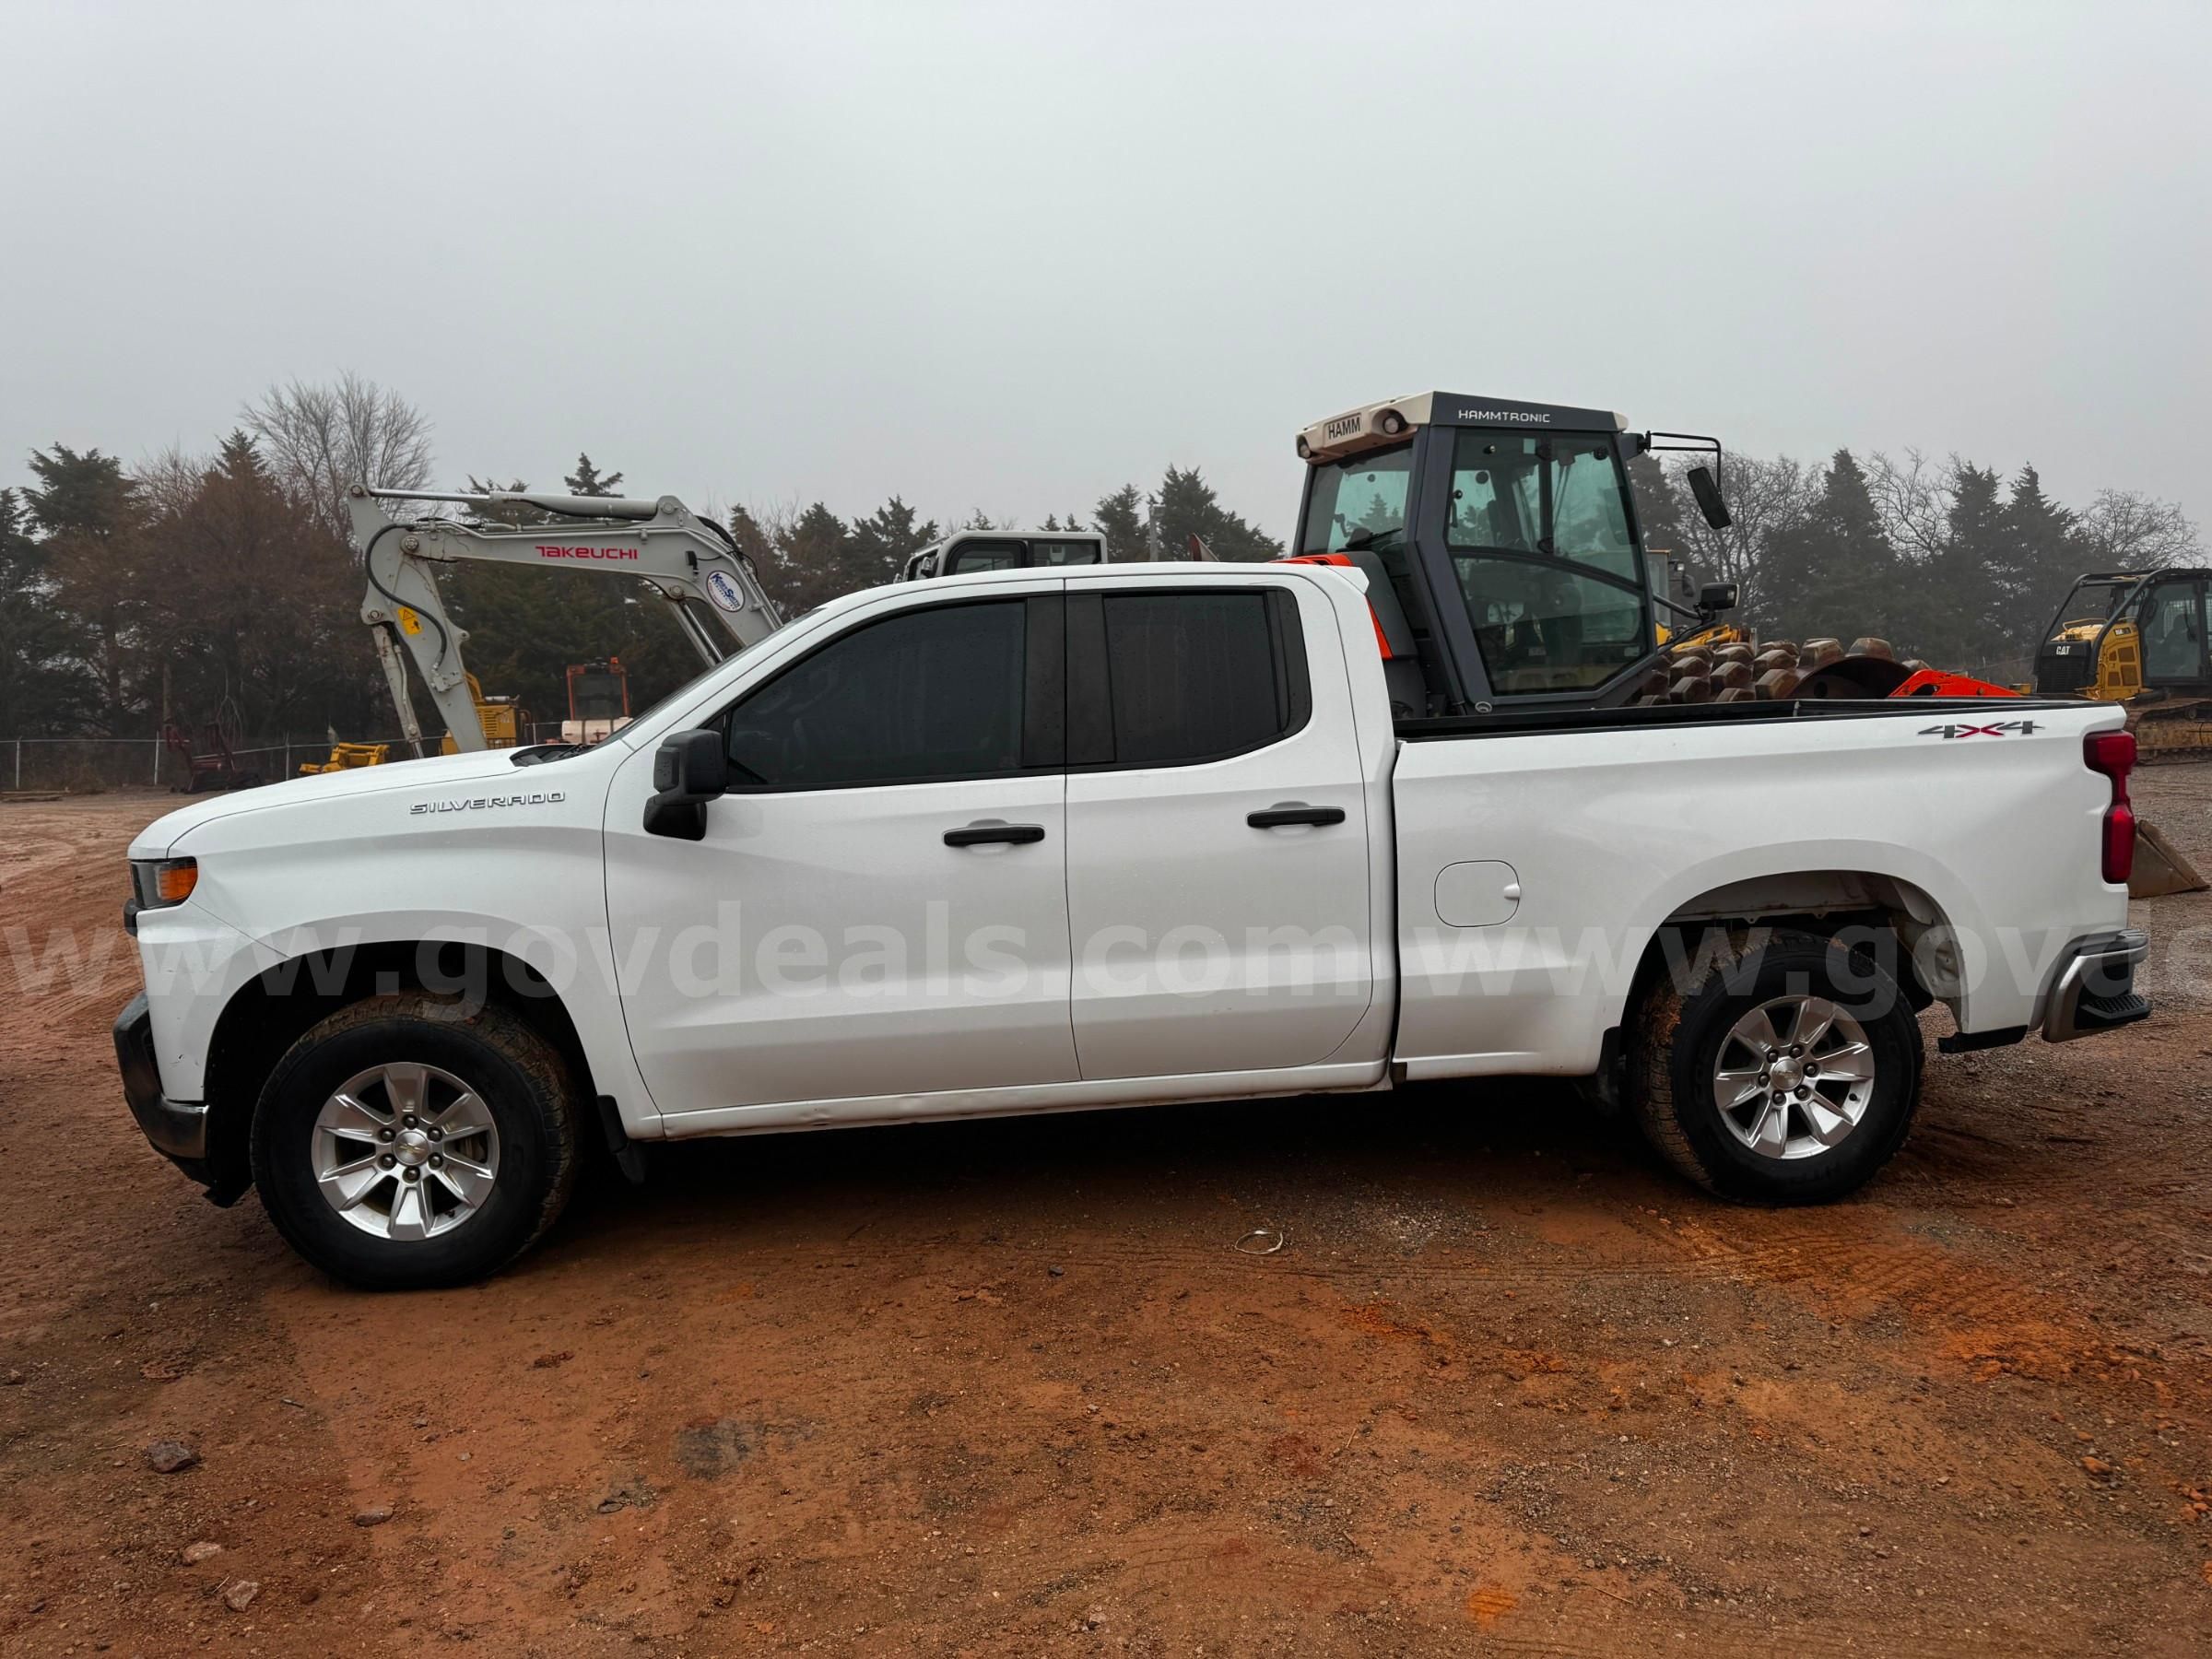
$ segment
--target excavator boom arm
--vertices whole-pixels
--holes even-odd
[[[444,607],[435,574],[437,565],[468,560],[547,568],[563,580],[597,571],[638,578],[670,603],[688,639],[709,666],[773,632],[784,620],[746,559],[719,526],[690,512],[677,498],[585,497],[514,492],[427,495],[354,485],[347,493],[355,542],[363,558],[367,588],[360,615],[372,629],[406,736],[420,753],[422,742],[407,693],[405,659],[411,660],[461,750],[488,747],[471,694],[462,648],[468,637]],[[453,502],[475,509],[478,517],[395,517],[386,502]],[[487,516],[503,510],[542,515],[516,524]]]

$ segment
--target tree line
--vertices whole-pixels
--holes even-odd
[[[2204,551],[2196,527],[2177,505],[2132,491],[2106,488],[2077,509],[2054,500],[2031,464],[2009,475],[1957,455],[1936,464],[1917,451],[1860,458],[1840,448],[1821,468],[1786,457],[1728,456],[1724,487],[1734,523],[1722,532],[1708,526],[1682,481],[1689,460],[1664,467],[1648,455],[1630,466],[1648,546],[1677,552],[1694,579],[1737,582],[1741,588],[1740,618],[1769,638],[1881,636],[1906,654],[1954,669],[2020,674],[2077,575],[2091,571],[2148,570],[2201,560]]]
[[[401,488],[490,488],[489,475],[440,487],[429,420],[390,390],[351,374],[327,385],[293,382],[242,406],[236,427],[204,455],[171,450],[127,465],[112,454],[57,442],[29,455],[27,482],[0,490],[0,736],[143,736],[166,723],[225,722],[248,737],[389,735],[396,725],[359,608],[363,582],[344,500],[347,485],[363,478]],[[2147,569],[2202,557],[2196,529],[2174,504],[2112,488],[2074,508],[2053,499],[2031,465],[2007,475],[1959,457],[1939,463],[1839,450],[1822,468],[1784,457],[1729,456],[1724,480],[1735,523],[1724,532],[1705,524],[1675,467],[1643,457],[1630,468],[1649,545],[1675,552],[1692,580],[1734,580],[1743,588],[1742,618],[1768,635],[1880,634],[1908,654],[1970,671],[2025,658],[2074,575],[2087,569]],[[485,692],[517,696],[539,721],[562,718],[568,665],[614,654],[629,669],[633,709],[677,688],[700,665],[665,604],[632,581],[550,579],[529,569],[467,564],[442,572],[449,608],[469,633],[466,656]],[[946,528],[898,497],[846,518],[823,502],[732,508],[724,521],[787,615],[894,576],[912,553],[955,529],[1015,528],[979,512]],[[1113,560],[1180,557],[1193,536],[1223,560],[1273,559],[1284,546],[1222,504],[1197,467],[1171,466],[1150,491],[1130,482],[1038,527],[1097,530]],[[559,482],[569,494],[618,494],[624,477],[581,454]]]

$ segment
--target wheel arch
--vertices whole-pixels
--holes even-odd
[[[1781,927],[1843,939],[1855,946],[1874,947],[1882,967],[1895,978],[1915,1013],[1941,999],[1963,1020],[1964,977],[1952,933],[1954,921],[1934,894],[1917,881],[1869,869],[1829,868],[1780,871],[1722,882],[1676,901],[1653,928],[1631,980],[1620,1018],[1630,1021],[1669,964],[1695,960],[1701,941],[1712,934],[1749,927]]]
[[[303,953],[273,965],[234,992],[218,1018],[209,1041],[205,1088],[208,1108],[209,1195],[220,1204],[232,1203],[251,1186],[251,1128],[262,1089],[278,1061],[307,1030],[330,1015],[373,996],[412,991],[452,996],[461,1003],[496,1003],[524,1020],[561,1053],[587,1099],[597,1095],[590,1060],[574,1021],[555,987],[524,958],[488,946],[453,941],[408,940],[382,942]]]

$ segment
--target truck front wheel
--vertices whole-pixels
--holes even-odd
[[[1663,1157],[1688,1178],[1721,1196],[1747,1202],[1801,1203],[1832,1200],[1857,1189],[1888,1161],[1906,1137],[1920,1095],[1923,1053],[1919,1026],[1894,979],[1873,957],[1816,934],[1755,929],[1734,933],[1693,962],[1677,982],[1662,982],[1643,1002],[1629,1067],[1630,1100],[1644,1134]]]
[[[252,1166],[265,1207],[281,1234],[311,1263],[342,1280],[365,1288],[406,1288],[467,1282],[495,1271],[532,1244],[559,1214],[573,1186],[578,1159],[574,1086],[560,1053],[521,1019],[494,1006],[464,1013],[458,1004],[418,994],[373,997],[335,1013],[307,1031],[276,1065],[262,1092],[253,1126]]]

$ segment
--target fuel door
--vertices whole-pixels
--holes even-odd
[[[1500,861],[1474,861],[1451,864],[1439,872],[1434,888],[1434,904],[1438,917],[1449,926],[1466,927],[1496,925],[1510,920],[1515,913],[1523,892],[1517,874],[1511,865]]]

